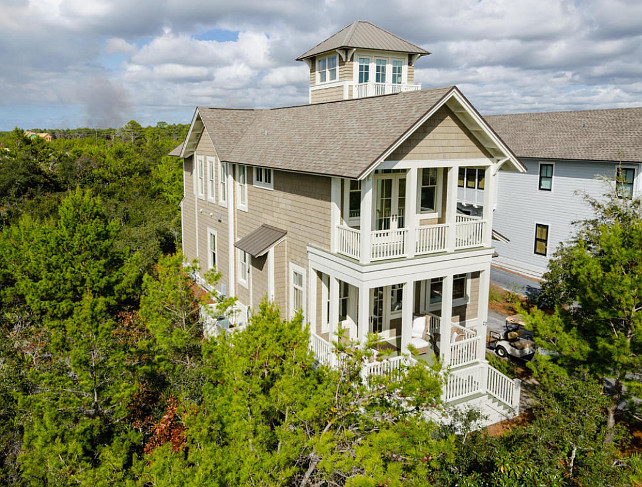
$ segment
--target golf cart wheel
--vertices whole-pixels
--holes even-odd
[[[501,346],[498,346],[495,351],[498,356],[502,358],[505,358],[509,355],[508,354],[505,348]]]

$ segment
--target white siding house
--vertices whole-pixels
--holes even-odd
[[[493,265],[534,277],[540,277],[546,270],[549,260],[559,245],[574,234],[573,222],[590,218],[593,212],[582,196],[586,194],[598,198],[609,191],[609,185],[603,178],[615,179],[619,167],[629,183],[621,183],[621,190],[636,195],[642,195],[642,108],[490,116],[485,118],[527,167],[527,173],[500,172],[493,229],[507,238],[509,242],[495,241],[494,245],[497,253]]]

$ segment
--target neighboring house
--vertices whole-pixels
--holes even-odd
[[[443,393],[447,403],[483,404],[491,422],[514,414],[519,402],[519,384],[500,374],[484,360],[490,267],[493,250],[491,240],[495,182],[501,172],[523,172],[524,167],[455,86],[344,100],[345,87],[334,94],[331,102],[272,109],[197,108],[186,140],[171,153],[184,159],[184,198],[182,202],[183,251],[187,259],[199,259],[202,269],[198,282],[206,271],[215,268],[222,274],[216,292],[237,297],[242,306],[255,311],[264,298],[275,302],[288,319],[301,310],[311,329],[311,345],[319,363],[333,363],[335,358],[331,343],[337,339],[340,325],[347,331],[344,337],[364,344],[368,332],[379,334],[381,347],[395,351],[389,361],[364,365],[364,374],[380,374],[399,367],[406,359],[401,354],[412,344],[420,353],[417,359],[431,361],[433,352],[453,371]],[[327,80],[332,78],[329,58],[370,60],[351,72],[358,76],[379,71],[394,72],[396,58],[402,61],[402,76],[418,55],[418,48],[366,22],[349,25],[347,38],[354,40],[361,31],[368,32],[357,42],[334,42],[336,35],[302,56],[311,70],[311,99],[315,96],[320,66],[325,66]],[[463,168],[482,182],[480,216],[458,214],[458,176]],[[371,78],[347,78],[348,96],[356,85],[371,83]],[[385,50],[392,38],[409,50]]]
[[[45,141],[50,142],[53,140],[52,136],[48,133],[37,133],[30,131],[25,131],[24,134],[27,137],[31,139],[35,139],[36,137],[43,138]]]
[[[499,179],[497,204],[493,228],[509,240],[494,242],[498,256],[492,264],[532,277],[540,277],[546,270],[548,262],[560,243],[565,241],[574,234],[573,222],[591,218],[594,212],[582,197],[583,192],[597,198],[609,191],[609,184],[604,182],[604,177],[614,180],[618,175],[617,190],[624,197],[642,195],[642,108],[615,109],[486,116],[486,120],[515,153],[529,170],[526,174],[502,172]]]

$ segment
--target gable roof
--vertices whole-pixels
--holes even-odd
[[[458,118],[468,117],[467,124],[474,126],[478,138],[488,132],[486,146],[496,154],[511,160],[514,167],[522,170],[521,165],[507,147],[492,131],[455,86],[381,96],[282,108],[245,110],[198,107],[180,156],[187,157],[192,154],[202,133],[210,137],[220,161],[266,167],[279,170],[335,176],[355,179],[363,177],[382,160],[438,108],[446,103],[457,103]]]
[[[298,57],[296,60],[300,61],[321,53],[346,48],[358,48],[376,50],[401,52],[411,54],[428,55],[431,53],[367,21],[355,21],[319,44]]]
[[[642,162],[642,107],[632,108],[555,112],[496,115],[483,117],[519,157],[559,159]]]

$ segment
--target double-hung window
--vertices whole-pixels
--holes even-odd
[[[539,169],[539,182],[538,189],[544,191],[552,191],[553,169],[553,164],[540,164]]]
[[[631,199],[633,195],[634,181],[635,174],[635,170],[631,168],[626,168],[618,167],[616,171],[616,192],[618,197],[622,198]]]
[[[466,298],[466,292],[467,274],[460,274],[453,277],[453,300],[461,300]]]
[[[463,188],[474,189],[478,189],[483,190],[485,183],[485,169],[480,169],[460,167],[458,174],[458,187]]]
[[[238,194],[237,192],[237,207],[242,210],[247,211],[248,209],[247,177],[247,167],[244,165],[238,165],[237,168]]]
[[[392,84],[401,84],[402,82],[402,67],[403,65],[402,61],[394,60],[392,62]]]
[[[248,287],[249,267],[249,255],[244,251],[237,249],[238,259],[238,277],[239,283],[243,286],[247,288]]]
[[[369,83],[369,76],[370,58],[360,57],[359,60],[359,73],[358,75],[359,83]]]
[[[535,234],[535,238],[534,253],[538,255],[546,256],[547,254],[549,227],[548,225],[540,224],[536,224]]]
[[[207,233],[208,255],[208,270],[215,269],[217,261],[217,235],[216,231],[208,228]]]
[[[424,213],[437,212],[437,195],[438,173],[437,168],[423,168],[422,171],[420,183],[420,211]]]
[[[317,61],[317,70],[319,75],[318,82],[323,83],[330,81],[335,81],[337,78],[337,55],[322,58]]]
[[[376,59],[375,64],[375,79],[376,83],[386,83],[386,67],[387,63],[385,59]]]
[[[215,158],[208,155],[207,160],[207,165],[208,187],[208,199],[214,202],[215,198]]]
[[[272,169],[260,167],[256,167],[254,170],[254,186],[269,189],[273,189],[273,173]]]
[[[227,206],[227,188],[228,164],[224,162],[219,161],[219,204],[223,206]]]
[[[305,269],[290,262],[290,305],[291,318],[295,315],[297,311],[302,310],[304,311],[305,303]]]
[[[205,185],[204,166],[204,156],[196,156],[197,164],[197,193],[199,198],[204,198]]]

